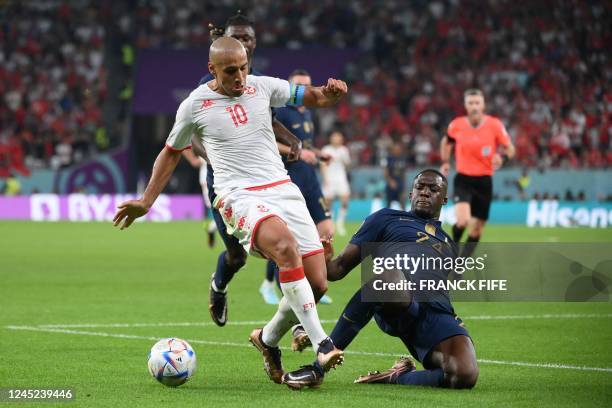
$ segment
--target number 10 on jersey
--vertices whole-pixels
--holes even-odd
[[[237,104],[235,105],[226,107],[226,111],[230,113],[232,121],[236,127],[246,124],[248,122],[248,118],[245,110],[241,104]]]

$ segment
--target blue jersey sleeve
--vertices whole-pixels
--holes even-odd
[[[292,125],[287,126],[290,120],[286,107],[281,107],[283,108],[276,108],[274,109],[276,114],[276,119],[280,121],[285,127],[289,128]]]
[[[351,239],[350,243],[361,247],[363,243],[372,242],[378,242],[382,234],[385,225],[382,209],[367,217],[365,221]]]
[[[206,83],[210,81],[215,78],[211,75],[213,74],[208,73],[207,75],[203,76],[200,80],[198,84],[198,86]]]

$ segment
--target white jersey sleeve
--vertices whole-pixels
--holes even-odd
[[[291,84],[287,81],[282,79],[270,77],[262,76],[257,78],[263,92],[270,96],[270,107],[284,107],[288,103],[290,96]]]
[[[192,104],[193,102],[191,96],[183,100],[183,101],[178,108],[174,124],[166,141],[166,145],[173,150],[184,150],[191,147],[191,138],[195,128],[192,118]]]
[[[341,149],[342,155],[342,159],[345,166],[346,167],[348,167],[351,163],[350,153],[347,147],[346,146],[342,146],[342,151]]]

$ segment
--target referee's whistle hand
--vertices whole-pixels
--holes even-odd
[[[503,159],[500,154],[497,153],[493,156],[492,161],[492,165],[494,169],[495,170],[499,169],[502,165],[503,163]]]
[[[447,177],[450,169],[450,164],[448,163],[442,163],[440,167],[440,172],[446,177]]]

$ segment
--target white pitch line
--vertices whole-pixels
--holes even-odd
[[[528,315],[490,315],[472,316],[468,316],[464,318],[460,316],[464,321],[475,320],[512,320],[535,319],[563,319],[586,318],[612,318],[612,313],[609,314],[550,314]]]
[[[161,322],[159,323],[101,323],[65,324],[34,325],[37,327],[46,328],[126,328],[149,327],[197,327],[216,326],[215,322]],[[232,321],[227,323],[228,326],[241,326],[260,325],[268,323],[268,321],[259,320],[261,321]],[[324,320],[320,323],[331,323],[336,321],[326,321]]]
[[[103,337],[157,341],[160,338],[153,336],[146,336],[98,332],[83,331],[55,328],[48,328],[32,326],[5,326],[5,329],[11,330],[30,331],[54,333],[79,335]],[[476,360],[482,364],[505,365],[533,368],[539,368],[560,369],[582,371],[608,372],[612,373],[612,368],[604,367],[599,367],[579,366],[551,363],[536,363],[496,360],[483,359]],[[202,344],[216,346],[247,347],[251,347],[251,345],[244,343],[224,342],[193,339],[184,339],[193,344]],[[403,353],[393,353],[371,352],[347,350],[346,354],[383,357],[397,357]],[[281,348],[285,350],[290,349],[286,347]]]
[[[551,368],[556,369],[565,369],[574,370],[589,371],[608,372],[612,372],[612,368],[600,367],[577,366],[571,365],[551,363],[531,363],[511,361],[507,361],[484,359],[478,359],[477,362],[487,364],[508,365],[526,367]]]
[[[60,324],[34,325],[37,327],[46,328],[126,328],[149,327],[198,327],[215,326],[214,322],[160,322],[158,323],[106,323]],[[480,315],[461,317],[463,321],[469,322],[471,320],[523,320],[546,319],[564,319],[587,318],[612,318],[612,313],[610,314],[550,314],[528,315]],[[268,321],[260,320],[252,321],[231,321],[226,324],[229,326],[239,326],[262,325],[268,323]],[[336,320],[321,320],[321,324],[329,324],[336,323]]]

